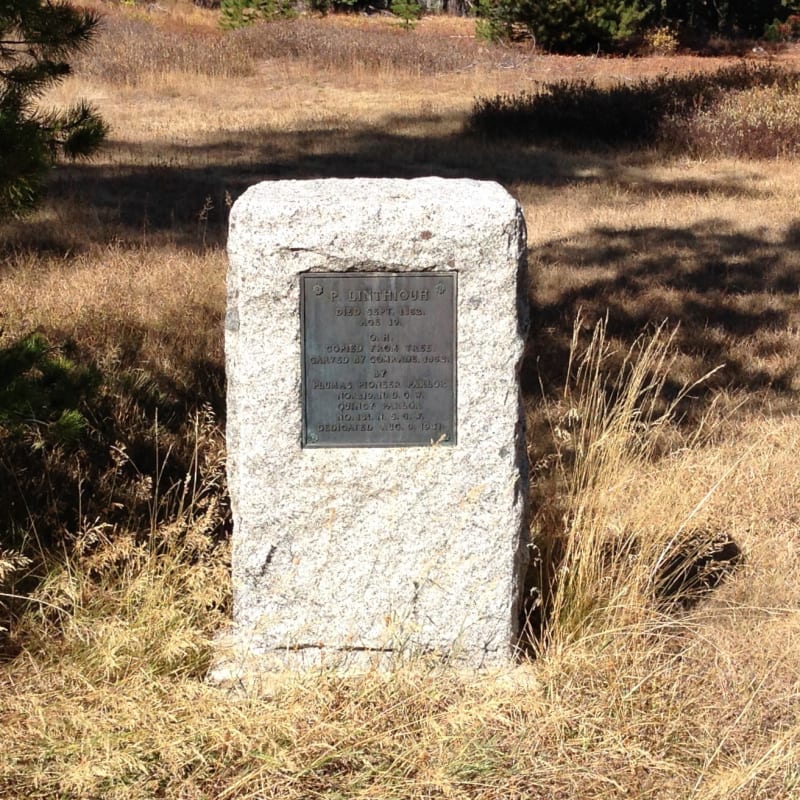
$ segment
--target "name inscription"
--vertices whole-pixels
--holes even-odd
[[[301,308],[303,339],[303,447],[422,446],[456,443],[456,322],[457,272],[403,273],[309,273],[301,276]]]

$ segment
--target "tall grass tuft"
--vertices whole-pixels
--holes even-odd
[[[544,505],[537,521],[542,574],[540,587],[546,617],[539,647],[556,649],[587,636],[613,637],[623,630],[653,622],[659,615],[658,598],[665,560],[683,557],[691,560],[699,556],[688,540],[697,535],[686,525],[670,521],[658,532],[637,530],[625,514],[637,492],[637,484],[647,472],[656,454],[667,448],[676,435],[675,423],[679,408],[695,386],[717,370],[713,370],[696,382],[676,389],[668,384],[676,330],[669,331],[664,323],[637,338],[625,353],[616,351],[607,335],[607,320],[598,321],[586,346],[582,346],[580,316],[574,326],[567,380],[550,422],[555,446],[553,464],[560,490],[555,496],[555,505]]]
[[[154,480],[143,480],[151,508],[149,528],[125,527],[99,519],[85,525],[77,534],[67,555],[54,553],[47,558],[47,573],[33,594],[28,607],[12,631],[18,645],[30,653],[41,653],[55,647],[63,658],[79,665],[87,680],[120,681],[130,674],[202,676],[211,658],[211,639],[229,613],[229,569],[228,542],[218,534],[227,523],[222,433],[208,407],[197,413],[193,422],[195,441],[193,460],[182,480],[161,487],[162,470]]]

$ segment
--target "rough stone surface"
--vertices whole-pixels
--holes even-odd
[[[524,441],[517,375],[523,344],[525,226],[517,202],[497,183],[427,178],[414,180],[336,180],[268,182],[253,187],[236,202],[231,212],[226,332],[228,472],[234,519],[234,636],[242,658],[267,670],[323,665],[345,667],[432,653],[465,666],[498,666],[512,660],[517,632],[520,577],[526,555]],[[302,448],[300,276],[307,272],[359,272],[457,271],[457,442],[454,446]]]

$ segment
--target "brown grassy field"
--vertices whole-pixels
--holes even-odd
[[[45,105],[83,96],[96,104],[112,128],[107,148],[92,162],[59,167],[42,207],[25,220],[0,222],[0,349],[37,330],[63,357],[96,367],[103,380],[90,398],[84,446],[50,445],[33,429],[21,443],[0,432],[0,481],[24,493],[24,518],[0,553],[0,589],[9,606],[0,672],[0,795],[9,798],[533,798],[786,799],[800,797],[800,515],[798,392],[800,388],[800,167],[795,159],[667,156],[657,147],[566,149],[553,142],[491,139],[465,130],[475,97],[524,91],[565,78],[595,79],[600,85],[718,67],[736,60],[703,57],[569,58],[478,42],[467,20],[425,19],[412,33],[383,18],[307,19],[223,35],[212,13],[176,3],[154,11],[104,5],[105,31],[70,79],[44,99]],[[223,310],[227,211],[242,190],[260,179],[416,175],[497,179],[521,201],[528,224],[532,325],[522,377],[529,424],[534,534],[542,559],[535,657],[501,674],[464,674],[419,659],[391,674],[285,676],[257,690],[235,692],[205,684],[214,639],[230,614],[224,462]],[[702,598],[662,604],[653,599],[670,557],[723,538],[743,553],[736,569]],[[800,53],[791,48],[769,56],[776,64],[797,67]]]

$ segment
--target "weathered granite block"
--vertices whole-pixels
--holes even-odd
[[[417,653],[434,653],[465,666],[500,665],[514,657],[521,575],[526,557],[524,439],[517,375],[523,347],[525,225],[519,204],[495,183],[427,178],[414,180],[336,180],[267,182],[252,187],[231,210],[226,334],[228,475],[234,519],[234,635],[239,651],[265,669],[382,664]]]

